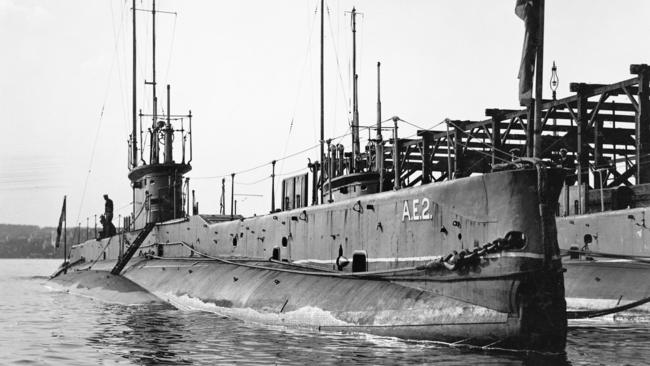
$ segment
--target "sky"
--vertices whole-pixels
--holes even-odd
[[[85,224],[103,211],[102,194],[107,193],[115,200],[116,216],[130,214],[131,191],[127,177],[127,143],[131,121],[131,1],[105,0],[0,0],[0,103],[2,135],[0,146],[0,223],[56,226],[64,194],[68,196],[68,225]],[[171,84],[171,113],[193,112],[193,170],[188,174],[202,213],[217,213],[221,189],[221,177],[262,166],[236,176],[235,188],[239,214],[264,214],[270,210],[271,161],[317,146],[319,137],[319,0],[289,0],[187,1],[157,0],[157,9],[177,13],[157,15],[157,68],[159,97],[164,98],[164,84]],[[349,10],[354,6],[361,14],[357,20],[357,72],[359,76],[360,125],[367,126],[376,122],[376,62],[381,61],[382,119],[396,115],[411,124],[400,124],[400,138],[414,134],[417,127],[430,128],[444,119],[484,120],[484,108],[517,108],[517,76],[524,31],[523,23],[514,13],[515,0],[327,0],[325,16],[325,138],[335,138],[348,133],[351,107],[351,35]],[[558,97],[569,96],[569,82],[610,83],[630,78],[629,64],[650,62],[650,2],[641,0],[546,0],[544,79],[549,81],[551,61],[557,62],[560,82]],[[138,108],[151,112],[151,87],[144,86],[144,79],[151,80],[151,15],[138,11]],[[276,171],[280,178],[306,171],[307,157],[318,160],[318,148],[277,162]],[[137,8],[150,9],[151,2],[137,0]],[[349,136],[334,140],[350,146]],[[361,138],[368,138],[368,132],[362,129]],[[543,92],[549,97],[548,81]]]

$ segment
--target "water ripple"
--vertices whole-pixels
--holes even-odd
[[[366,335],[319,332],[311,330],[264,326],[221,317],[211,313],[177,310],[164,305],[142,305],[128,306],[108,303],[53,290],[45,286],[46,276],[57,267],[59,261],[39,260],[0,260],[0,360],[16,365],[73,365],[106,364],[160,365],[271,364],[294,365],[316,364],[323,365],[431,364],[442,365],[537,365],[560,364],[576,365],[645,364],[650,354],[648,328],[644,326],[620,328],[589,325],[570,328],[566,358],[550,359],[534,355],[485,353],[447,347],[430,342],[404,340]]]

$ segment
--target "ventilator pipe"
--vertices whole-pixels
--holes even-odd
[[[193,151],[192,132],[192,113],[190,109],[188,116],[189,120],[189,129],[188,133],[190,138],[190,145],[189,143],[190,149],[189,159],[187,162],[188,166],[190,164],[193,158]]]
[[[332,187],[333,165],[333,161],[332,156],[335,150],[335,148],[331,143],[331,139],[326,140],[328,147],[328,161],[329,159],[328,166],[328,185],[329,197],[328,202],[331,203],[333,202],[332,191]]]
[[[338,149],[339,163],[338,169],[339,167],[338,175],[343,175],[343,171],[345,170],[345,146],[342,145],[344,144],[339,144],[335,146]]]
[[[331,145],[328,143],[329,162],[328,171],[328,176],[332,177],[339,176],[338,169],[340,162],[337,152],[336,145]],[[330,141],[332,140],[327,140]]]
[[[394,177],[394,181],[393,190],[397,190],[401,188],[400,180],[399,157],[398,129],[398,123],[399,117],[395,116],[392,119],[394,123],[393,136],[393,163]]]
[[[167,123],[164,131],[165,135],[165,150],[164,163],[169,164],[173,163],[173,133],[174,131],[171,124],[170,103],[170,86],[171,85],[167,84]]]

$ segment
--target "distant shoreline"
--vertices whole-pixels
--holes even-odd
[[[62,261],[62,258],[39,257],[38,257],[0,257],[0,260],[32,260],[30,259],[37,260],[45,260]]]
[[[54,245],[56,239],[56,228],[52,227],[41,227],[34,225],[26,225],[0,224],[0,258],[5,259],[13,258],[18,259],[62,259],[64,255],[62,242],[57,249]],[[84,239],[86,235],[86,228],[75,227],[67,230],[65,236],[69,247]],[[88,230],[89,235],[91,230]]]

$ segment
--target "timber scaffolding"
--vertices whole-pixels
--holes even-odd
[[[577,182],[584,192],[579,194],[581,201],[575,213],[586,213],[588,209],[588,190],[650,183],[650,115],[649,89],[650,70],[647,64],[630,65],[630,71],[635,77],[611,84],[570,83],[570,91],[575,94],[562,99],[544,100],[542,107],[542,159],[556,159],[559,150],[563,148],[577,161]],[[419,130],[416,139],[397,139],[399,187],[409,187],[422,183],[437,182],[474,173],[485,173],[491,170],[492,165],[513,160],[512,149],[519,149],[519,156],[533,157],[533,102],[528,108],[520,110],[496,109],[486,109],[486,115],[490,118],[480,121],[461,121],[447,119],[447,131]],[[395,140],[393,137],[384,150],[384,169],[394,172]],[[393,174],[386,174],[386,188],[394,186]]]

